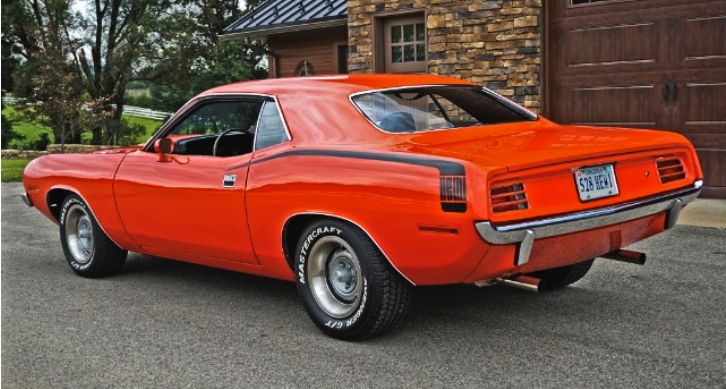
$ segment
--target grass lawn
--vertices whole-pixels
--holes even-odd
[[[19,134],[25,136],[25,138],[11,141],[8,148],[18,149],[22,148],[25,149],[30,148],[25,145],[32,145],[34,141],[38,140],[42,133],[48,133],[52,143],[54,138],[51,129],[31,122],[17,120],[15,117],[16,113],[15,109],[11,106],[7,106],[1,111],[12,120],[16,120],[13,126],[13,130]],[[145,133],[137,138],[137,143],[143,143],[149,138],[162,123],[158,120],[129,116],[124,115],[124,118],[128,119],[130,123],[142,125],[145,129]],[[81,135],[85,142],[90,142],[91,133],[86,133]]]
[[[1,166],[1,182],[17,182],[21,181],[23,170],[30,160],[26,159],[4,159],[4,158],[0,160]]]
[[[23,148],[28,149],[25,145],[29,145],[38,140],[42,133],[48,133],[52,142],[53,138],[52,129],[41,126],[31,122],[16,120],[12,129],[17,133],[26,137],[25,138],[11,141],[8,147],[16,149]],[[23,171],[25,167],[30,161],[27,159],[1,159],[2,175],[1,182],[17,182],[21,181]],[[124,116],[133,124],[141,124],[145,129],[145,133],[139,136],[138,143],[143,143],[158,129],[162,122],[157,120],[128,116]],[[16,112],[12,106],[6,106],[1,112],[13,120]],[[87,133],[83,138],[90,138],[90,133]]]
[[[147,141],[156,130],[161,126],[162,122],[158,120],[132,116],[123,116],[128,119],[131,124],[139,124],[145,127],[146,131],[145,134],[138,139],[139,143]]]
[[[8,146],[12,149],[17,149],[26,144],[31,145],[37,140],[39,139],[42,133],[48,133],[51,142],[53,142],[54,137],[50,128],[39,125],[35,123],[25,121],[21,121],[16,118],[16,110],[11,106],[6,106],[2,111],[2,113],[12,120],[14,120],[13,129],[16,133],[25,137],[24,139],[15,139],[10,142]]]

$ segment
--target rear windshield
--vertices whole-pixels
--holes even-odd
[[[452,129],[475,126],[537,120],[537,116],[529,111],[485,88],[468,86],[427,86],[378,91],[353,96],[352,100],[362,113],[377,127],[385,132],[398,133],[411,133],[443,129]]]

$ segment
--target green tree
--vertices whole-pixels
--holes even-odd
[[[81,18],[79,26],[85,33],[85,45],[77,51],[77,59],[86,82],[87,91],[92,99],[108,98],[108,103],[106,107],[115,123],[101,128],[94,128],[92,144],[107,143],[126,135],[128,127],[123,125],[122,116],[125,93],[129,82],[133,80],[134,69],[159,61],[157,48],[163,45],[159,20],[165,19],[168,10],[174,8],[174,3],[170,0],[87,0],[89,12]]]
[[[86,0],[86,12],[72,12],[72,0],[8,0],[9,5],[3,4],[3,66],[12,66],[11,60],[5,61],[5,52],[9,58],[23,58],[24,64],[14,72],[13,90],[18,94],[43,100],[38,90],[40,63],[48,61],[56,51],[48,51],[49,47],[60,42],[62,46],[63,59],[58,65],[64,76],[59,78],[65,82],[71,80],[65,77],[67,67],[91,102],[103,102],[103,110],[108,120],[116,122],[91,128],[93,135],[92,144],[108,143],[123,136],[129,129],[121,120],[126,88],[132,77],[133,69],[158,60],[155,48],[161,44],[156,21],[164,18],[167,10],[173,6],[172,0]],[[72,97],[80,103],[82,93]],[[70,98],[68,94],[64,91],[62,96]]]
[[[264,42],[255,42],[251,44],[219,40],[219,36],[225,28],[261,2],[261,0],[246,1],[246,9],[241,9],[236,0],[186,0],[179,3],[174,18],[168,18],[163,21],[168,35],[166,41],[176,43],[166,45],[163,50],[165,57],[171,59],[159,64],[155,69],[149,69],[147,74],[154,84],[150,89],[152,107],[159,110],[174,111],[196,94],[212,87],[229,83],[267,77],[267,71],[262,65],[265,48]],[[179,34],[179,30],[186,33]]]
[[[3,113],[1,119],[1,135],[0,133],[1,147],[2,149],[6,149],[11,141],[15,139],[24,139],[24,136],[17,133],[13,130],[13,121],[9,118]]]
[[[265,73],[259,64],[264,55],[262,51],[241,43],[219,42],[218,37],[225,27],[242,15],[238,0],[86,0],[86,12],[72,12],[73,0],[9,0],[3,3],[3,77],[7,67],[13,75],[13,91],[49,106],[63,100],[71,107],[102,104],[103,124],[91,126],[93,144],[119,142],[132,130],[121,120],[128,84],[135,80],[153,82],[161,88],[155,95],[166,105],[164,109],[175,110],[191,96],[207,88],[224,83],[264,77]],[[64,114],[62,121],[54,124],[54,132],[66,131],[56,137],[56,143],[78,138],[77,129],[57,123],[82,122]],[[39,88],[55,81],[41,78],[38,73],[47,72],[48,79],[57,74],[56,81],[65,87]],[[57,43],[63,46],[57,50],[47,49]],[[248,8],[257,4],[259,0],[246,2]],[[56,68],[47,65],[56,60]]]
[[[24,26],[32,26],[38,24],[33,20],[24,0],[4,0],[2,6],[2,20],[0,25],[2,32],[2,37],[0,41],[2,52],[2,87],[4,92],[14,90],[14,80],[13,76],[22,61],[28,60],[28,51],[32,51],[36,45],[33,40],[26,32]]]
[[[87,128],[103,128],[108,125],[109,112],[107,99],[100,98],[88,100],[82,98],[83,86],[71,53],[78,43],[73,41],[68,34],[60,30],[54,25],[49,25],[28,34],[34,37],[38,45],[32,59],[26,64],[33,70],[28,79],[33,88],[26,97],[30,105],[19,104],[15,107],[21,118],[51,128],[56,142],[61,144],[61,151],[66,143],[81,143],[81,133]]]

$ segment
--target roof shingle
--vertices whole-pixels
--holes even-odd
[[[268,0],[263,3],[226,28],[223,35],[265,35],[298,26],[328,22],[340,21],[344,24],[347,20],[347,0]]]

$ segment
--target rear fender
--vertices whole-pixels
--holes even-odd
[[[302,230],[313,220],[320,218],[331,218],[353,225],[365,233],[373,242],[396,272],[413,285],[416,285],[402,273],[389,258],[381,246],[371,234],[363,227],[359,224],[347,218],[329,213],[321,212],[302,212],[291,216],[284,224],[281,235],[283,250],[287,264],[293,272],[294,253]]]

